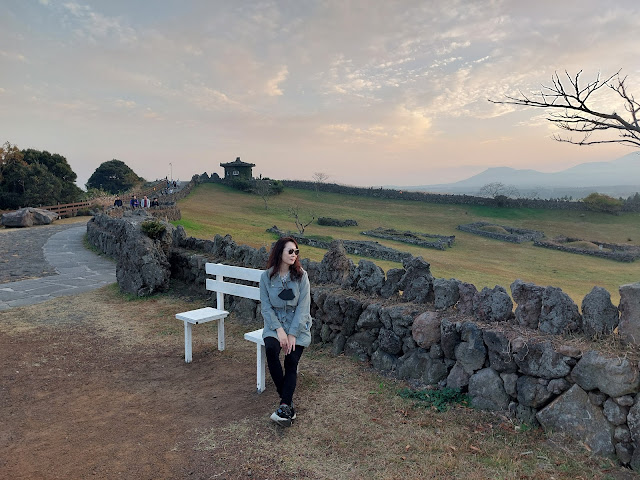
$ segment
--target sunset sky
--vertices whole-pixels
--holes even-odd
[[[640,0],[589,0],[454,0],[440,1],[344,0],[232,1],[106,0],[100,1],[0,0],[0,141],[65,155],[82,186],[101,162],[119,158],[145,178],[189,179],[194,173],[224,173],[219,164],[240,158],[257,165],[253,173],[280,179],[311,179],[314,172],[324,172],[332,182],[366,186],[435,184],[462,180],[489,167],[506,166],[553,172],[584,162],[613,160],[634,150],[616,145],[581,147],[552,141],[554,127],[544,120],[544,111],[515,109],[487,102],[505,95],[538,90],[557,71],[582,72],[586,81],[622,70],[633,93],[640,97]],[[596,100],[602,109],[624,111],[605,97]]]

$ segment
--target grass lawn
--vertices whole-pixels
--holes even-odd
[[[640,267],[638,262],[627,264],[604,259],[555,251],[533,246],[531,242],[520,244],[512,244],[459,231],[456,225],[484,221],[519,228],[541,230],[550,238],[561,235],[593,241],[640,245],[640,213],[629,213],[615,216],[591,212],[481,207],[477,206],[441,205],[409,201],[391,200],[324,193],[288,188],[281,194],[270,199],[268,211],[260,197],[215,184],[204,184],[195,188],[189,196],[179,202],[183,220],[174,223],[184,227],[188,235],[209,240],[216,234],[230,234],[237,243],[269,248],[276,237],[264,230],[274,225],[284,230],[295,230],[294,220],[288,216],[288,208],[298,206],[301,220],[310,220],[312,215],[357,220],[358,227],[337,227],[321,226],[314,222],[306,228],[305,234],[344,239],[368,240],[359,232],[379,227],[456,236],[454,247],[443,251],[414,246],[390,240],[376,239],[379,243],[420,256],[430,263],[434,277],[457,279],[474,284],[478,289],[500,285],[506,288],[517,278],[544,286],[550,285],[560,287],[578,303],[595,286],[605,287],[611,294],[615,305],[619,300],[618,286],[640,281]],[[302,255],[316,261],[322,260],[325,250],[304,246]],[[399,264],[371,259],[385,270],[397,268]],[[356,264],[360,257],[351,256]]]

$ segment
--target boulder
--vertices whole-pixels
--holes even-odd
[[[519,377],[516,383],[517,395],[518,402],[522,405],[537,409],[545,405],[554,395],[547,389],[549,381],[544,379],[524,375]]]
[[[446,382],[447,387],[454,389],[462,390],[468,386],[470,376],[460,364],[456,363],[451,369],[447,377]]]
[[[620,303],[619,307],[620,311],[619,334],[622,341],[628,344],[640,344],[640,282],[636,283],[623,285],[619,287],[620,299]]]
[[[471,403],[473,407],[484,410],[499,411],[503,411],[507,409],[510,399],[504,388],[502,380],[497,372],[489,368],[484,368],[469,378],[469,394],[471,398]]]
[[[513,298],[517,305],[515,312],[515,321],[520,325],[533,329],[537,329],[542,306],[542,299],[544,288],[531,283],[526,283],[521,280],[517,279],[510,286]]]
[[[379,349],[389,354],[395,355],[399,354],[402,350],[403,343],[401,338],[392,331],[381,327],[378,337]]]
[[[354,357],[362,361],[368,361],[373,351],[373,344],[376,338],[370,331],[363,331],[355,334],[348,338],[344,346],[344,354],[349,357]]]
[[[441,343],[442,350],[446,358],[455,359],[455,347],[461,342],[460,328],[460,324],[452,322],[446,318],[443,318],[440,323]]]
[[[448,308],[454,306],[457,302],[459,298],[458,280],[454,279],[447,280],[438,278],[433,281],[434,296],[435,300],[434,299],[435,308],[439,310]]]
[[[349,296],[339,296],[338,302],[341,314],[334,320],[342,320],[342,333],[346,336],[352,335],[355,330],[356,325],[359,318],[362,313],[364,307],[362,302],[358,298]]]
[[[414,319],[412,327],[412,336],[417,345],[428,350],[431,346],[440,342],[441,334],[440,318],[438,316],[435,312],[424,312]]]
[[[502,331],[498,329],[488,329],[483,331],[483,338],[488,350],[489,364],[497,372],[512,373],[516,372],[518,367],[514,360],[510,341]]]
[[[579,329],[581,318],[577,306],[570,297],[559,288],[555,287],[546,287],[543,294],[541,312],[539,319],[539,329],[545,333],[560,334],[576,331]]]
[[[583,389],[587,391],[598,389],[600,391],[612,397],[618,397],[633,393],[637,393],[640,386],[640,373],[636,364],[632,365],[627,358],[616,358],[610,359],[603,356],[598,351],[587,351],[583,356],[572,371],[571,376],[572,380],[576,383]]]
[[[388,270],[386,274],[386,279],[380,291],[380,295],[384,298],[389,298],[394,295],[398,293],[399,289],[398,285],[401,279],[404,275],[406,273],[404,269],[393,268]]]
[[[380,371],[385,372],[390,372],[395,370],[397,361],[397,357],[386,352],[381,349],[377,349],[371,357],[371,361],[374,368]]]
[[[514,342],[511,343],[514,351],[514,359],[520,370],[526,375],[547,379],[560,378],[566,376],[570,371],[575,362],[573,358],[565,356],[555,351],[550,341],[540,342]]]
[[[398,284],[398,288],[403,291],[403,299],[410,302],[423,303],[427,303],[434,300],[433,287],[433,277],[430,271],[430,264],[420,257],[412,257],[411,259],[402,261],[405,272]]]
[[[47,225],[58,219],[60,217],[57,213],[42,209],[30,207],[26,207],[15,211],[2,214],[0,221],[2,225],[8,228],[27,227],[35,225]]]
[[[604,403],[603,407],[603,411],[604,415],[611,424],[618,426],[625,424],[627,421],[627,417],[629,410],[627,407],[623,407],[617,404],[613,399],[609,398]]]
[[[369,304],[362,313],[358,319],[357,324],[357,328],[362,329],[370,329],[379,328],[383,325],[380,316],[381,306],[378,304]]]
[[[596,454],[604,456],[612,456],[615,452],[613,440],[614,427],[607,421],[600,408],[591,404],[585,391],[581,389],[579,385],[575,385],[537,413],[536,417],[545,430],[559,431],[569,435],[578,441],[583,442]]]
[[[379,295],[385,281],[385,275],[383,270],[373,262],[362,259],[359,263],[353,274],[353,284],[360,290],[367,294],[375,295]]]
[[[476,318],[481,321],[489,323],[508,321],[513,315],[512,311],[513,307],[513,303],[503,286],[496,286],[492,289],[486,287],[474,297],[474,313]]]
[[[165,253],[166,243],[171,244],[173,227],[165,222],[167,229],[160,240],[152,240],[141,232],[140,223],[130,223],[123,219],[121,222],[126,222],[123,231],[125,235],[121,239],[121,247],[116,266],[116,278],[121,290],[128,293],[141,297],[168,290],[171,273],[171,266]]]
[[[312,279],[318,283],[331,283],[340,285],[351,278],[352,274],[355,269],[353,262],[347,256],[346,251],[342,242],[338,240],[331,241],[329,249],[321,261],[317,274],[317,278]]]
[[[469,375],[482,368],[486,359],[486,348],[483,341],[481,330],[472,322],[466,322],[462,324],[461,335],[461,342],[455,348],[455,357],[457,361]]]
[[[589,335],[596,335],[611,334],[618,325],[619,321],[619,312],[617,307],[612,304],[610,293],[602,287],[594,286],[592,290],[585,296],[582,302],[582,328],[583,332]]]
[[[398,362],[398,376],[403,379],[410,379],[419,380],[427,384],[435,384],[447,377],[447,368],[442,360],[438,359],[432,359],[427,352],[420,348],[412,351],[400,358]]]
[[[463,315],[470,316],[474,316],[474,300],[478,293],[477,288],[472,284],[461,282],[458,285],[459,297],[457,307],[458,311]]]

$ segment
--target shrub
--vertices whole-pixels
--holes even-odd
[[[582,200],[589,210],[597,212],[614,214],[618,214],[622,208],[623,202],[610,196],[594,192],[589,195]]]
[[[160,238],[166,230],[166,226],[161,222],[152,218],[151,220],[146,220],[141,224],[141,228],[142,232],[146,234],[150,239],[156,240]]]

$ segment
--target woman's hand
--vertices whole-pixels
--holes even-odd
[[[289,345],[289,341],[288,337],[286,333],[282,327],[281,327],[276,330],[276,331],[281,348],[284,350],[285,354],[288,354],[290,351]]]
[[[296,337],[293,335],[289,334],[287,337],[288,341],[288,350],[287,354],[288,354],[295,350],[296,342]]]

